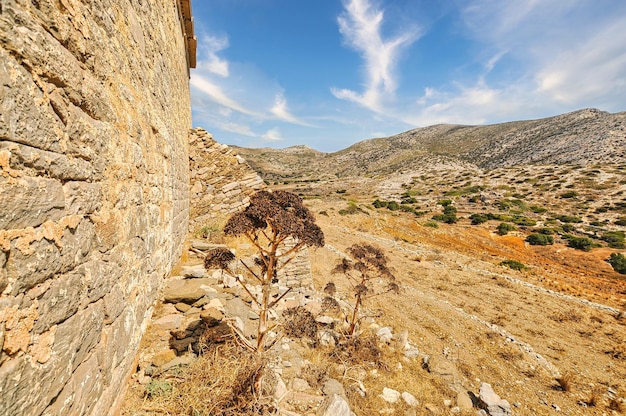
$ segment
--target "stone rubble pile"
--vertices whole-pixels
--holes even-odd
[[[281,415],[292,416],[312,415],[331,416],[354,416],[347,399],[346,389],[361,395],[377,394],[389,405],[384,411],[393,414],[400,409],[411,409],[403,413],[408,416],[416,414],[421,407],[432,414],[469,414],[499,416],[512,415],[510,405],[499,397],[486,382],[481,385],[479,396],[474,395],[463,386],[465,382],[453,363],[444,357],[431,357],[422,353],[410,343],[407,330],[395,333],[391,327],[379,325],[370,318],[363,322],[375,333],[380,345],[389,345],[403,351],[406,360],[421,359],[425,370],[442,378],[457,395],[455,400],[446,400],[439,405],[421,402],[410,392],[396,390],[386,387],[380,392],[369,391],[363,382],[368,373],[363,369],[345,380],[345,385],[338,380],[327,378],[318,385],[311,385],[309,376],[311,364],[299,353],[301,342],[283,335],[270,350],[271,359],[267,367],[275,376],[273,399]],[[180,276],[171,277],[164,289],[161,306],[157,308],[159,316],[147,331],[157,335],[156,340],[140,357],[140,370],[134,377],[137,382],[146,385],[156,376],[180,366],[188,365],[195,360],[203,342],[217,342],[231,335],[233,326],[250,340],[256,338],[258,310],[248,294],[231,274],[219,270],[207,271],[201,265],[183,266]],[[314,291],[310,285],[300,285],[293,290],[270,311],[270,321],[276,322],[287,309],[301,307],[315,315],[318,328],[318,339],[321,344],[334,345],[341,338],[337,330],[346,323],[335,314],[323,311],[321,294]],[[259,296],[261,292],[259,286],[248,286],[252,295]],[[269,333],[269,339],[276,339],[279,334]],[[280,287],[274,294],[282,293],[287,287]]]

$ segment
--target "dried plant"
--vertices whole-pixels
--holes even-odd
[[[317,324],[312,313],[301,306],[286,309],[282,314],[285,319],[284,329],[287,336],[297,338],[301,338],[305,337],[310,339],[314,345],[316,345],[317,337]]]
[[[235,256],[229,249],[222,247],[218,247],[207,252],[204,262],[204,266],[207,270],[211,268],[218,268],[223,271],[228,269],[229,265],[235,260]]]
[[[239,282],[259,308],[260,312],[258,322],[256,351],[262,351],[266,348],[265,343],[265,336],[271,329],[268,324],[268,310],[275,306],[291,289],[291,287],[274,300],[270,301],[271,285],[277,282],[278,271],[286,266],[295,256],[298,251],[305,246],[315,246],[320,247],[324,245],[324,236],[320,227],[316,225],[314,216],[297,195],[284,191],[262,191],[256,193],[250,199],[250,204],[242,211],[231,216],[224,227],[224,234],[232,236],[245,236],[254,246],[258,253],[253,266],[240,261],[261,286],[262,292],[260,300],[251,294],[249,288],[238,278]],[[290,238],[294,240],[295,244],[287,248],[284,243]]]
[[[353,335],[356,329],[360,308],[365,300],[371,297],[390,292],[399,293],[399,285],[395,282],[395,277],[387,265],[388,260],[382,250],[369,244],[361,243],[357,243],[347,249],[352,259],[343,258],[335,267],[332,271],[333,274],[342,274],[346,276],[351,283],[355,298],[352,315],[349,319],[349,335]],[[386,281],[386,286],[375,291],[374,285],[375,281],[380,279]]]

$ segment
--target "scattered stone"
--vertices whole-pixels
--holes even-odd
[[[192,304],[207,294],[209,286],[209,279],[199,279],[181,279],[168,281],[164,291],[164,302],[169,303],[173,303],[175,304],[180,302],[190,304]]]
[[[210,328],[217,325],[223,320],[224,316],[222,312],[215,308],[211,307],[202,311],[200,315],[201,320],[205,322]]]
[[[379,329],[378,329],[376,333],[376,335],[379,339],[381,342],[388,343],[393,339],[393,336],[392,331],[390,327],[383,327]]]
[[[209,303],[212,298],[216,296],[214,294],[213,297],[210,297],[210,294],[201,298],[197,301],[192,304],[191,306],[198,308],[202,308],[205,305]]]
[[[330,325],[334,323],[334,318],[328,316],[322,315],[321,315],[315,318],[315,320],[316,322],[327,325]]]
[[[323,384],[322,391],[325,395],[330,396],[334,394],[339,395],[345,398],[345,390],[343,386],[340,382],[335,379],[329,379]]]
[[[192,354],[187,354],[185,355],[179,356],[175,358],[169,362],[160,367],[162,371],[166,371],[174,367],[181,366],[187,366],[193,363],[196,357]]]
[[[182,269],[182,275],[186,277],[193,278],[201,278],[205,276],[206,270],[202,264],[198,265],[190,266],[183,266]]]
[[[311,388],[309,384],[306,380],[297,377],[292,380],[291,384],[291,388],[295,391],[305,391],[310,389]]]
[[[279,374],[275,374],[276,378],[276,382],[273,395],[275,399],[279,401],[284,397],[286,396],[288,392],[289,392],[285,383],[282,378]]]
[[[492,416],[507,416],[511,415],[511,409],[510,405],[507,400],[502,399],[497,395],[493,389],[490,384],[484,382],[480,384],[479,394],[479,398],[485,406],[489,415]]]
[[[151,361],[152,365],[157,366],[155,367],[160,367],[169,362],[175,358],[176,358],[176,352],[171,349],[167,349],[169,350],[162,351],[157,353],[153,356]]]
[[[403,330],[394,336],[394,338],[398,348],[402,350],[407,349],[411,348],[410,347],[408,340],[408,330]]]
[[[209,300],[209,303],[205,304],[203,307],[203,309],[207,310],[211,308],[214,308],[223,313],[225,312],[225,309],[223,304],[221,300],[217,298],[216,298]]]
[[[411,394],[407,392],[403,392],[401,396],[403,400],[404,400],[406,404],[412,407],[416,407],[419,405],[419,401]]]
[[[457,393],[456,402],[457,406],[463,411],[470,410],[473,408],[473,403],[468,393],[464,391]]]
[[[178,329],[181,325],[182,321],[182,316],[179,314],[172,314],[163,316],[152,322],[152,327],[158,331],[170,331]]]
[[[556,404],[552,404],[552,408],[556,411],[559,412],[561,411],[560,407]]]
[[[380,397],[384,400],[389,403],[395,403],[400,399],[401,395],[401,393],[393,389],[387,388],[385,387]]]
[[[187,312],[187,311],[192,307],[185,303],[179,302],[174,305],[177,310],[183,313]]]
[[[187,316],[191,316],[195,314],[198,314],[202,312],[202,309],[193,307],[190,307],[184,314]]]
[[[448,399],[444,400],[444,406],[449,407],[453,406],[452,405],[452,400]]]
[[[224,288],[239,288],[239,284],[236,278],[228,274],[223,274],[222,279],[222,284]]]
[[[404,356],[407,358],[411,359],[415,358],[419,356],[419,351],[417,348],[413,347],[411,347],[404,352]]]
[[[352,416],[352,413],[348,403],[344,398],[336,394],[331,395],[333,396],[328,396],[320,406],[317,411],[317,416]]]
[[[253,311],[249,311],[248,315],[248,319],[253,320],[258,320],[259,318],[259,314]]]

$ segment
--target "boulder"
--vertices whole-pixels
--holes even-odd
[[[393,389],[392,389],[385,387],[380,397],[387,402],[392,404],[398,402],[401,396],[401,393]]]
[[[209,284],[211,280],[203,278],[196,278],[198,279],[180,280],[169,280],[164,291],[164,302],[169,303],[181,303],[192,304],[207,294],[210,290]]]
[[[490,384],[484,382],[480,384],[479,394],[479,398],[484,405],[487,411],[490,416],[511,416],[511,407],[507,400],[501,399],[499,395],[495,393],[493,389]]]
[[[345,399],[339,395],[333,394],[332,396],[328,396],[320,406],[316,412],[317,416],[351,416],[352,414],[351,410],[349,405]]]
[[[212,307],[204,310],[200,313],[200,318],[210,327],[216,326],[221,322],[224,317],[223,313],[217,309]]]

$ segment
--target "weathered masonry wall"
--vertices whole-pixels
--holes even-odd
[[[220,144],[213,139],[212,135],[199,127],[191,131],[189,140],[190,146],[190,174],[191,188],[190,196],[191,200],[190,232],[203,225],[210,219],[220,215],[231,214],[246,207],[249,203],[249,197],[266,186],[261,177],[233,149],[226,145]]]
[[[190,197],[190,232],[193,233],[202,227],[213,222],[216,217],[225,217],[249,206],[250,196],[262,189],[266,188],[264,181],[233,148],[215,141],[210,133],[201,128],[191,130],[189,142],[190,146],[190,180],[191,184]],[[295,289],[294,293],[304,294],[308,295],[312,292],[313,284],[308,253],[308,249],[301,249],[288,266],[281,270],[281,277],[286,285]],[[290,239],[285,242],[287,249],[296,243]]]
[[[73,0],[0,0],[0,247],[0,415],[105,415],[111,412],[132,366],[137,348],[162,280],[179,257],[188,221],[188,132],[191,122],[187,67],[196,59],[187,55],[194,35],[183,31],[189,27],[189,16],[183,14],[178,0],[85,1]]]

